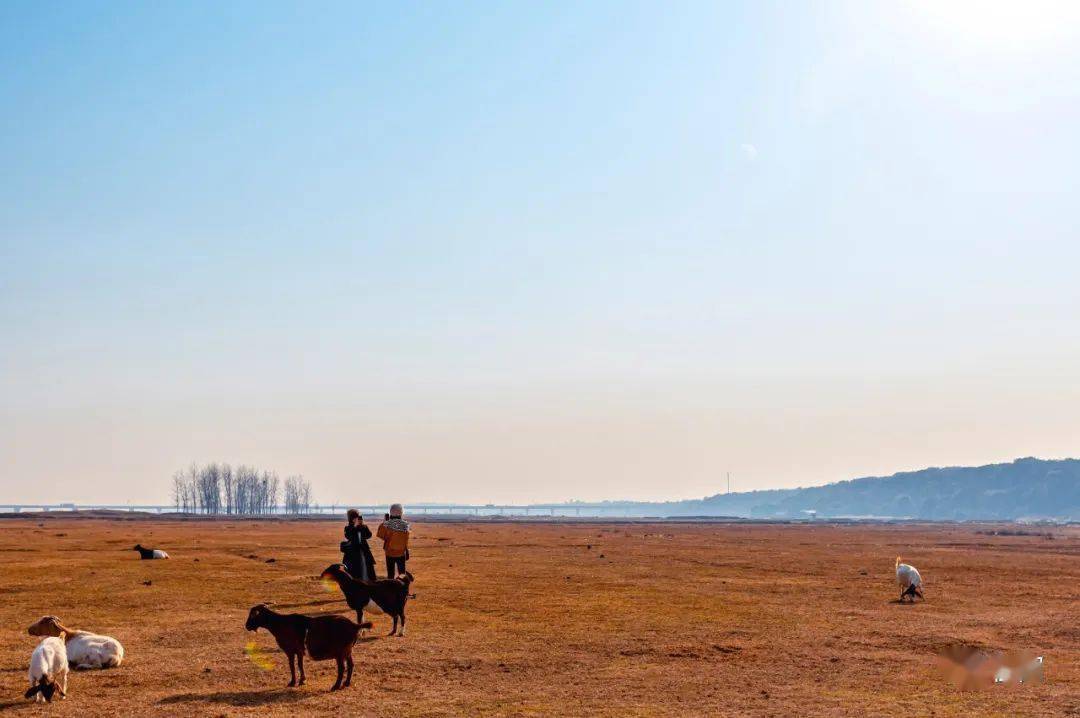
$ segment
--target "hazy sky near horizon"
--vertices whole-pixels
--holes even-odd
[[[247,463],[309,478],[323,501],[532,501],[611,498],[678,499],[717,493],[730,470],[738,490],[806,485],[927,466],[1080,454],[1080,182],[1080,4],[1065,2],[731,3],[118,3],[6,2],[0,14],[0,501],[166,502],[172,473],[193,461]]]

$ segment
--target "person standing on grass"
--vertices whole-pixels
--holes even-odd
[[[363,522],[362,515],[355,509],[349,509],[347,513],[348,523],[344,530],[345,540],[341,544],[341,549],[344,555],[343,561],[349,574],[358,579],[371,581],[375,580],[374,558],[368,542],[372,535],[371,531]]]
[[[377,535],[383,542],[388,578],[392,579],[398,574],[404,574],[406,570],[406,562],[409,556],[408,547],[410,528],[408,523],[402,518],[403,512],[401,504],[395,503],[390,508],[388,516],[377,530]]]

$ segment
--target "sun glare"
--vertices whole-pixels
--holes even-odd
[[[258,644],[253,641],[249,641],[245,646],[244,652],[253,665],[263,670],[268,671],[274,668],[274,662],[272,658],[273,652],[267,649],[261,648]]]
[[[934,31],[944,33],[962,41],[1003,49],[1027,51],[1042,49],[1058,45],[1063,41],[1077,36],[1080,25],[1080,3],[1072,0],[1033,0],[1026,2],[1006,2],[998,0],[913,0],[911,5],[916,11],[919,21]]]

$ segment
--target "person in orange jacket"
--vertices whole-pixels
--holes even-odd
[[[402,518],[403,512],[401,504],[395,503],[390,508],[389,515],[377,529],[377,537],[383,540],[383,544],[388,578],[395,578],[395,568],[398,575],[403,575],[406,571],[406,561],[409,556],[408,546],[410,531],[409,524]]]

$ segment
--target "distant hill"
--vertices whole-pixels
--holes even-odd
[[[866,477],[816,487],[721,494],[694,501],[673,502],[655,505],[652,510],[669,516],[720,515],[765,518],[805,518],[811,510],[821,517],[880,517],[954,520],[1046,518],[1080,520],[1080,459],[1046,460],[1023,458],[1010,463],[971,467],[930,468],[883,477]]]

